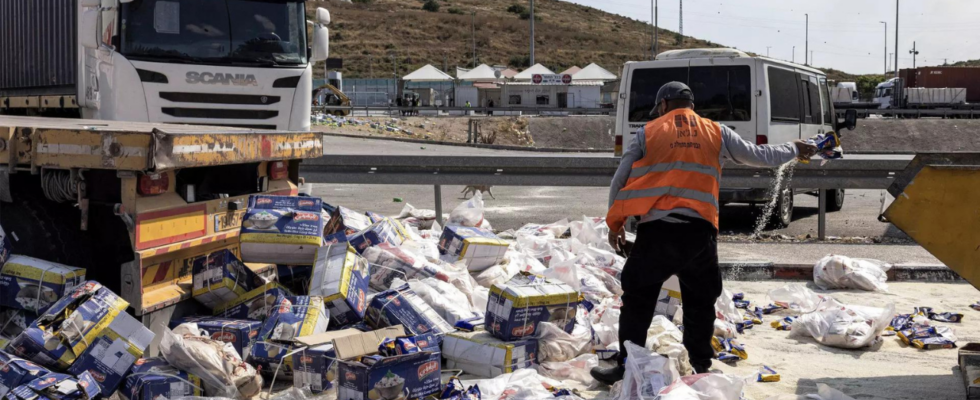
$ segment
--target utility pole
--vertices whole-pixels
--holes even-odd
[[[885,67],[883,74],[888,72],[887,71],[888,58],[887,53],[887,22],[885,21],[879,21],[879,22],[884,24],[884,48],[883,46],[884,52],[884,69]]]
[[[889,56],[889,61],[888,68],[885,69],[891,68],[891,61],[890,63],[891,57],[894,53],[889,53],[888,58]]]
[[[808,51],[808,14],[809,13],[805,14],[806,19],[805,26],[805,47],[804,56],[805,60],[804,65],[809,65],[806,59]]]
[[[811,66],[813,63],[813,52],[815,51],[810,51],[810,59],[809,61]]]
[[[893,68],[894,68],[894,73],[896,78],[900,77],[899,76],[898,63],[898,57],[899,53],[898,50],[899,34],[898,36],[899,30],[899,0],[896,0],[896,8],[895,31],[895,50],[894,54],[895,56]]]
[[[476,47],[475,34],[475,16],[476,12],[474,11],[471,16],[472,41],[473,51],[473,67],[474,69],[477,65]]]
[[[679,34],[680,34],[682,38],[681,40],[683,41],[683,0],[679,0]]]
[[[769,57],[770,56],[769,51],[769,49],[772,47],[770,46],[766,46],[767,52],[767,57]]]
[[[655,59],[657,53],[658,37],[658,26],[657,22],[658,6],[658,0],[651,0],[652,12],[653,31],[651,37],[652,42],[651,45],[651,60]]]
[[[792,62],[795,63],[795,46],[796,48],[795,44],[792,48],[793,48],[792,53],[793,51],[792,56]]]
[[[916,43],[914,40],[912,50],[909,51],[909,53],[913,55],[913,69],[917,68],[916,67],[916,57],[919,53],[916,49]]]
[[[534,0],[530,0],[530,54],[529,67],[535,65],[535,38],[534,25],[535,21],[534,12]]]

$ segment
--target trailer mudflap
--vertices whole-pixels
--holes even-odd
[[[976,287],[980,289],[980,228],[980,201],[980,153],[918,154],[901,176],[896,176],[895,183],[888,190],[896,199],[883,214],[885,218],[908,235],[947,266]]]

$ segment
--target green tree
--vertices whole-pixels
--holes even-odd
[[[522,14],[526,12],[526,8],[522,5],[518,4],[513,4],[507,8],[507,12],[513,13],[516,14]]]
[[[440,6],[436,0],[427,0],[424,4],[422,8],[423,10],[431,12],[438,12],[440,8]]]
[[[856,82],[858,89],[859,95],[861,99],[872,99],[875,89],[878,84],[887,80],[888,78],[884,75],[874,74],[872,75],[861,75],[856,78]]]

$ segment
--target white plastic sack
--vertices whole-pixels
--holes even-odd
[[[716,318],[716,336],[733,337],[728,335],[732,332],[737,332],[736,328],[736,324],[743,322],[743,316],[740,310],[736,308],[733,299],[733,294],[727,289],[723,289],[722,293],[716,300],[715,304]],[[719,331],[717,328],[720,325],[726,328]],[[717,323],[721,320],[722,324]]]
[[[591,351],[591,328],[577,323],[571,334],[566,332],[555,324],[548,322],[540,322],[537,327],[534,337],[538,342],[538,354],[537,358],[539,362],[553,361],[567,361],[587,352]]]
[[[609,244],[607,238],[609,230],[603,219],[596,219],[584,216],[581,220],[570,223],[569,227],[571,238],[575,238],[584,244],[608,251],[614,251]]]
[[[561,386],[561,382],[540,375],[535,369],[527,368],[488,379],[466,380],[460,381],[465,388],[476,384],[479,388],[483,399],[512,400],[531,400],[554,399],[553,394],[544,387],[543,383],[553,386]]]
[[[855,400],[855,399],[845,394],[822,383],[817,383],[816,385],[818,390],[818,394],[800,395],[779,395],[766,398],[766,400]]]
[[[442,282],[432,278],[427,278],[423,280],[412,279],[407,282],[410,288],[424,301],[428,304],[442,317],[452,325],[459,321],[481,316],[481,313],[477,313],[472,311],[469,301],[460,291],[447,282]],[[453,290],[450,294],[453,298],[448,297],[435,288],[436,282],[440,282]],[[406,283],[406,282],[399,278],[395,278],[390,285],[392,289],[400,287]]]
[[[436,214],[434,210],[422,209],[417,209],[410,204],[406,203],[400,213],[396,218],[406,225],[415,227],[419,229],[430,229],[436,218]]]
[[[556,362],[541,362],[535,367],[541,375],[552,378],[562,380],[571,379],[582,383],[588,386],[593,384],[594,380],[590,373],[591,369],[599,366],[598,356],[594,354],[582,354],[568,361]]]
[[[498,264],[490,267],[476,274],[474,278],[479,285],[488,289],[495,285],[499,285],[505,283],[518,273],[518,271],[511,268],[509,264]]]
[[[509,249],[505,254],[505,261],[510,270],[531,272],[538,274],[544,271],[547,268],[537,259],[517,250]]]
[[[658,400],[740,400],[745,382],[745,378],[724,374],[705,373],[696,375],[684,376],[660,392],[661,394]]]
[[[841,305],[841,304],[829,296],[816,293],[799,283],[792,283],[780,288],[769,291],[768,296],[773,303],[788,309],[796,313],[807,313]]]
[[[597,302],[613,296],[603,281],[596,276],[595,272],[585,268],[582,263],[586,261],[587,256],[578,256],[571,259],[556,263],[552,259],[552,266],[541,273],[543,276],[568,284],[569,286],[585,295],[590,301]]]
[[[608,349],[610,345],[616,344],[618,351],[618,336],[621,301],[618,299],[605,299],[590,312],[590,318],[594,334],[593,341],[597,349]]]
[[[662,389],[666,387],[680,376],[668,358],[657,354],[652,354],[642,347],[628,341],[624,344],[629,355],[626,359],[625,373],[618,400],[656,400]]]
[[[471,227],[479,227],[487,229],[492,229],[489,223],[484,220],[484,203],[481,192],[477,191],[471,198],[458,205],[450,214],[449,220],[447,222],[448,225],[459,225]]]
[[[668,357],[674,364],[675,369],[682,375],[690,375],[694,373],[687,350],[683,345],[683,334],[678,327],[661,315],[656,315],[653,320],[647,334],[646,349],[655,353]]]
[[[242,361],[239,354],[231,344],[212,339],[198,328],[196,323],[186,323],[178,326],[173,330],[165,329],[160,345],[160,351],[169,364],[176,368],[199,376],[204,383],[206,392],[209,396],[225,397],[237,399],[247,399],[261,392],[263,381],[252,366]]]
[[[839,255],[829,255],[816,262],[813,272],[814,283],[822,289],[860,289],[868,291],[880,291],[887,292],[887,272],[892,266],[879,260],[852,258]]]
[[[850,305],[844,305],[801,315],[797,318],[792,327],[791,336],[807,336],[812,337],[818,342],[828,346],[854,349],[873,345],[880,337],[882,332],[889,324],[895,313],[894,304],[890,303],[884,308]]]

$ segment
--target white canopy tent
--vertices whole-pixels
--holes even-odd
[[[592,63],[571,76],[574,81],[610,81],[618,79],[616,75],[601,67],[594,63]]]
[[[573,75],[577,73],[582,70],[580,67],[576,66],[572,66],[559,74],[566,75],[564,74]]]
[[[422,67],[403,77],[402,80],[412,82],[432,82],[453,81],[453,77],[429,64]]]
[[[497,80],[496,74],[494,69],[486,64],[481,64],[475,68],[458,75],[458,78],[463,81],[484,82],[492,82]]]
[[[530,81],[535,74],[549,75],[555,73],[549,69],[538,63],[527,69],[517,74],[513,79],[520,81]]]

